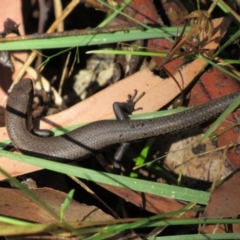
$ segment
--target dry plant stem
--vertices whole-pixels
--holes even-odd
[[[3,42],[7,42],[24,40],[37,39],[47,38],[51,38],[67,36],[73,36],[86,35],[104,33],[113,33],[119,31],[126,31],[138,29],[142,30],[143,29],[142,27],[135,24],[127,24],[129,25],[124,24],[120,24],[120,25],[113,26],[109,26],[101,27],[93,29],[87,29],[73,30],[58,32],[47,33],[26,35],[22,36],[18,36],[10,37],[2,39],[0,37],[0,43]]]
[[[66,78],[66,76],[68,72],[68,64],[70,59],[71,53],[72,52],[69,52],[66,59],[63,70],[61,78],[58,92],[61,97],[62,91],[62,89],[64,81]]]
[[[183,86],[181,87],[179,83],[171,73],[171,72],[167,70],[164,66],[166,63],[172,60],[174,55],[178,52],[183,45],[187,39],[186,37],[189,35],[187,35],[183,38],[182,38],[186,28],[187,22],[188,21],[186,21],[179,37],[176,42],[175,42],[170,50],[167,54],[167,55],[163,60],[160,65],[157,66],[157,69],[159,69],[163,68],[168,74],[174,80],[176,84],[179,88],[180,92],[182,92],[182,89],[185,87]]]
[[[36,82],[39,82],[41,86],[42,92],[44,95],[43,91],[44,92],[43,84],[41,80],[41,76],[40,69],[39,65],[40,67],[42,63],[42,56],[43,55],[39,54],[37,55],[37,59],[35,63],[35,67],[37,75],[37,78],[35,78]]]
[[[118,219],[120,218],[107,204],[92,191],[87,185],[77,178],[73,176],[69,175],[68,175],[72,180],[78,184],[85,190],[90,194],[98,201],[107,209],[108,209],[109,213],[110,211],[111,213],[114,217]]]
[[[191,31],[184,37],[183,36],[184,33],[186,28],[187,23],[186,21],[180,35],[177,40],[173,45],[169,52],[167,54],[167,56],[166,56],[158,67],[159,69],[169,61],[173,58],[173,57],[183,45],[187,40],[188,36],[188,35]]]
[[[56,20],[57,19],[61,16],[62,12],[62,5],[61,0],[55,0],[53,1],[54,5],[54,10]],[[61,21],[58,26],[57,29],[57,31],[64,31],[64,28],[63,21]]]
[[[55,31],[60,23],[61,22],[67,17],[78,4],[79,2],[80,4],[80,0],[72,0],[62,12],[62,13],[59,17],[59,18],[54,21],[54,22],[50,27],[47,32],[47,33],[51,33],[51,32]]]
[[[45,0],[38,0],[39,6],[39,10],[40,14],[39,19],[38,29],[38,33],[43,33],[45,24],[47,19],[47,14],[49,10],[49,6],[48,8],[45,2]]]
[[[215,7],[216,7],[219,0],[217,0],[213,1],[213,2],[209,8],[207,12],[208,12],[209,16],[210,16]]]
[[[81,1],[79,0],[72,0],[63,11],[61,15],[58,19],[56,19],[52,25],[50,27],[47,32],[48,33],[54,32],[57,28],[60,22],[62,22],[70,13],[78,4]],[[36,52],[32,52],[29,56],[25,63],[24,64],[22,68],[19,72],[15,78],[13,82],[13,84],[10,88],[9,90],[10,92],[14,84],[16,84],[23,76],[25,72],[27,67],[31,64],[37,55],[37,53]]]
[[[42,62],[42,56],[40,53],[38,56],[37,54],[37,59],[35,65],[37,76],[35,79],[36,79],[36,83],[37,82],[40,84],[41,88],[41,93],[43,100],[44,103],[47,103],[48,99],[47,94],[43,86],[43,82],[41,76],[41,72],[39,71],[41,71],[39,66],[41,66]]]

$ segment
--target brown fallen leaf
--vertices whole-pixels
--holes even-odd
[[[57,222],[57,220],[47,212],[40,206],[34,202],[25,194],[19,189],[15,189],[1,188],[0,190],[1,194],[0,215],[12,217],[34,222],[42,223],[53,222]],[[87,221],[110,220],[114,218],[96,207],[78,203],[74,200],[72,200],[64,215],[66,221],[72,221],[70,222],[81,221]],[[36,189],[32,189],[31,191],[35,196],[42,201],[50,208],[59,216],[61,204],[63,203],[67,196],[66,193],[61,192],[53,189],[47,188],[40,188]]]
[[[160,151],[160,156],[167,152],[167,154],[163,162],[163,167],[170,172],[174,173],[178,176],[181,175],[184,184],[189,187],[194,187],[198,181],[210,182],[222,179],[226,177],[235,170],[226,162],[225,155],[223,149],[218,149],[212,142],[209,138],[202,140],[204,134],[200,133],[201,131],[199,127],[197,126],[181,133],[159,137],[150,152],[157,153]],[[200,182],[197,184],[202,186],[202,182]]]
[[[240,194],[239,190],[240,186],[240,169],[233,174],[221,185],[215,189],[212,193],[210,197],[209,202],[201,218],[236,218],[240,213]],[[234,224],[229,226],[221,225],[216,229],[214,225],[210,225],[204,228],[203,229],[204,233],[212,233],[213,231],[216,233],[225,233],[230,231],[236,233],[240,233],[240,224]]]
[[[0,188],[1,195],[0,214],[6,216],[15,218],[31,222],[38,223],[58,223],[60,218],[56,219],[48,212],[32,200],[25,194],[21,190],[17,189]],[[64,213],[64,220],[68,222],[79,222],[80,225],[82,222],[111,221],[115,218],[105,213],[97,207],[78,203],[73,199],[67,208]],[[47,205],[50,209],[54,211],[57,216],[59,216],[60,212],[61,205],[67,197],[66,193],[61,192],[53,189],[47,188],[41,188],[37,189],[32,189],[31,191],[35,196]],[[117,233],[114,239],[130,239],[127,237],[134,237],[134,239],[140,239],[132,232],[130,231],[123,235],[122,233]],[[20,239],[31,239],[27,236],[25,237],[21,235]],[[1,227],[6,224],[0,223]],[[40,235],[41,232],[35,233]],[[14,235],[17,234],[13,232]]]
[[[240,215],[240,194],[239,190],[240,186],[240,170],[238,170],[229,177],[225,182],[215,189],[214,190],[211,195],[210,198],[209,202],[202,216],[204,218],[226,218],[230,217],[234,218]]]

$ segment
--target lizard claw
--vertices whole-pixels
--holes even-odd
[[[136,109],[135,108],[136,103],[145,95],[145,92],[143,92],[139,95],[137,99],[135,99],[137,95],[137,90],[135,89],[133,94],[131,96],[129,93],[128,98],[129,99],[125,102],[128,104],[128,109],[129,113],[132,113],[133,111],[142,110],[142,107],[140,107]]]

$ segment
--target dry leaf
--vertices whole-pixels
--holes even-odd
[[[1,215],[12,217],[34,222],[43,223],[52,222],[56,222],[56,219],[54,218],[40,206],[34,202],[25,194],[20,190],[16,189],[0,188],[1,195],[0,214]],[[64,215],[65,216],[65,220],[73,222],[78,221],[87,221],[110,220],[114,218],[96,207],[78,203],[74,200],[72,200]],[[47,188],[40,188],[36,189],[32,189],[31,192],[34,194],[58,215],[59,215],[61,205],[67,197],[66,193],[61,192],[53,189]]]
[[[202,216],[204,218],[216,218],[237,217],[240,213],[240,191],[239,193],[240,185],[240,170],[239,170],[233,174],[221,185],[215,189],[212,193],[208,204]]]

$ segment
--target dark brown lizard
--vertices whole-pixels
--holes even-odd
[[[231,94],[225,96],[188,110],[168,116],[143,120],[103,120],[94,122],[57,137],[42,137],[32,132],[31,125],[31,107],[33,99],[33,85],[31,79],[24,79],[15,85],[8,99],[6,111],[6,125],[8,134],[14,146],[19,150],[24,153],[31,155],[65,162],[69,160],[76,160],[81,159],[98,152],[112,145],[120,143],[125,143],[147,138],[181,131],[195,125],[200,124],[217,116],[226,109],[233,100],[240,95],[240,92]]]

